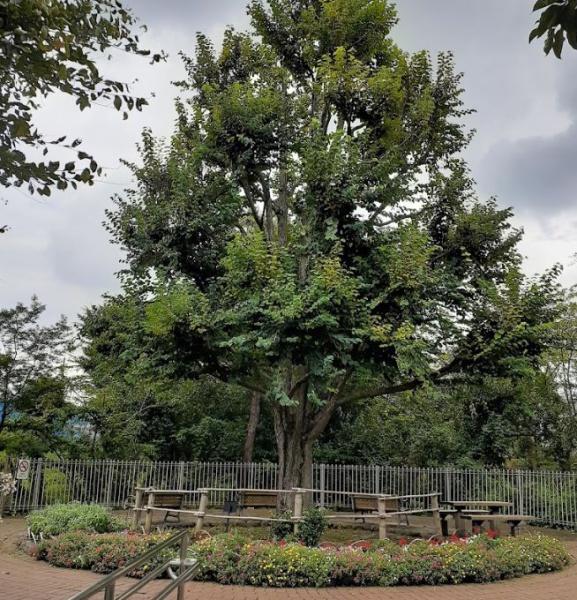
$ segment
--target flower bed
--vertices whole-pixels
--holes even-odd
[[[75,531],[60,535],[51,539],[45,540],[38,545],[35,552],[36,558],[46,561],[53,566],[77,569],[89,569],[94,572],[106,574],[118,569],[134,558],[141,555],[154,545],[168,538],[170,534],[154,534],[120,533],[95,534],[82,531]],[[154,559],[130,573],[131,577],[141,577],[154,567],[174,555],[174,551],[166,550]]]
[[[533,535],[515,538],[495,538],[481,534],[467,539],[454,538],[444,543],[419,541],[413,543],[371,540],[344,547],[329,545],[314,548],[295,543],[262,541],[254,542],[237,533],[219,535],[196,542],[189,550],[201,563],[195,579],[226,584],[284,587],[431,585],[495,581],[529,574],[560,570],[570,562],[570,557],[562,544],[554,538],[540,535]],[[132,559],[166,538],[169,534],[108,533],[102,534],[76,531],[63,534],[38,544],[36,556],[55,566],[90,570],[100,573],[108,573],[123,566]],[[177,552],[167,549],[162,555],[131,573],[132,577],[140,577]]]
[[[543,535],[494,539],[484,535],[475,536],[467,540],[453,540],[441,544],[421,541],[402,546],[389,541],[371,543],[363,548],[309,548],[295,543],[248,542],[240,535],[227,535],[200,541],[192,547],[200,562],[200,569],[196,579],[227,584],[286,587],[432,585],[495,581],[529,574],[560,570],[571,561],[563,545],[555,539]]]

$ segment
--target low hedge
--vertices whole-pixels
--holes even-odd
[[[120,531],[126,527],[125,523],[111,514],[110,510],[100,505],[90,504],[71,503],[69,504],[55,504],[44,509],[31,512],[27,518],[27,524],[31,532],[35,535],[53,536],[72,531],[80,530],[101,533]]]
[[[75,531],[63,534],[51,539],[44,540],[36,547],[36,558],[45,561],[54,566],[59,567],[78,569],[88,569],[98,573],[106,574],[122,567],[134,558],[141,555],[154,545],[166,539],[171,534],[141,534],[128,532],[122,533],[93,534],[81,531]],[[133,577],[141,577],[157,565],[176,553],[168,549],[154,559],[128,574]]]
[[[404,547],[390,542],[376,543],[364,548],[310,548],[292,543],[249,542],[240,535],[216,536],[199,542],[191,548],[201,563],[196,579],[226,584],[284,587],[431,585],[471,582],[481,583],[521,576],[527,574],[560,570],[570,562],[570,558],[562,543],[552,538],[538,535],[515,538],[493,539],[484,535],[475,536],[467,540],[456,540],[443,543],[415,542]]]

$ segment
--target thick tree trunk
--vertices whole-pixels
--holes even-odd
[[[278,484],[281,489],[289,491],[296,487],[303,488],[312,488],[312,453],[313,441],[308,434],[309,425],[306,400],[307,386],[303,384],[295,394],[294,399],[299,401],[297,405],[289,407],[285,407],[278,405],[273,408],[275,434],[277,446],[279,471],[278,476]],[[287,508],[289,496],[281,498],[281,508]]]
[[[262,395],[258,392],[252,392],[250,410],[243,453],[243,461],[246,463],[252,462],[253,458],[256,434],[260,416]]]
[[[279,451],[279,473],[278,477],[280,489],[289,491],[295,488],[299,488],[312,489],[312,451],[313,443],[302,436],[298,436],[294,431],[290,433],[282,435],[280,439],[277,436],[277,443]],[[279,508],[282,509],[288,508],[292,510],[291,495],[287,495],[279,499]],[[305,502],[305,506],[310,505],[312,501],[312,494],[306,494],[304,498]]]
[[[338,404],[338,388],[329,396],[322,407],[311,404],[308,397],[309,385],[309,372],[303,365],[299,366],[288,366],[286,372],[286,393],[293,403],[289,405],[274,404],[273,409],[274,427],[277,447],[279,468],[278,477],[278,485],[281,489],[289,491],[295,487],[313,489],[313,446],[328,424]],[[347,376],[336,386],[339,388],[346,383]],[[286,497],[281,503],[282,507],[288,506]],[[305,502],[310,502],[310,498],[305,496]]]

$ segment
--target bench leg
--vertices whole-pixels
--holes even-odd
[[[441,526],[442,536],[446,538],[449,534],[448,533],[448,523],[447,518],[441,518]]]

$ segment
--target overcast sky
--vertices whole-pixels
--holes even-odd
[[[500,205],[515,207],[515,223],[526,230],[522,249],[527,273],[540,271],[559,261],[565,265],[563,280],[566,285],[577,284],[577,268],[571,256],[577,251],[577,52],[567,47],[561,61],[543,54],[541,43],[526,43],[534,18],[530,11],[534,0],[398,0],[399,23],[393,35],[404,50],[453,50],[458,68],[465,73],[466,103],[477,111],[468,122],[478,132],[467,154],[481,197],[497,196]],[[117,53],[104,67],[109,74],[122,80],[139,79],[132,90],[142,96],[155,92],[148,108],[123,122],[114,109],[99,106],[80,114],[72,101],[64,97],[52,97],[35,119],[43,131],[54,136],[66,133],[83,139],[85,145],[107,169],[94,187],[55,193],[48,199],[36,199],[16,189],[0,190],[0,225],[9,224],[12,229],[0,238],[0,307],[7,307],[36,294],[47,306],[47,320],[64,313],[72,319],[86,306],[98,302],[102,293],[118,291],[119,250],[110,245],[102,223],[111,196],[130,184],[130,174],[119,164],[119,158],[137,159],[135,145],[144,126],[150,126],[156,135],[169,136],[174,118],[173,101],[177,91],[170,83],[184,76],[178,52],[192,53],[195,31],[202,30],[218,41],[227,23],[241,29],[248,26],[244,0],[131,0],[126,2],[149,28],[143,39],[148,47],[169,52],[167,63],[150,67],[146,60]]]

